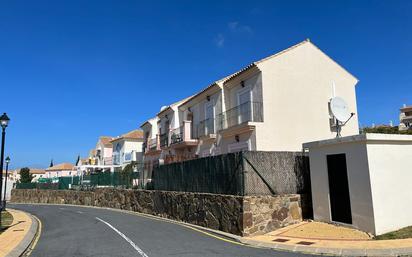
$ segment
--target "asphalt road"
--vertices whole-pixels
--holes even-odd
[[[34,214],[42,221],[42,232],[39,240],[30,256],[39,257],[52,256],[50,257],[94,256],[98,257],[113,256],[164,257],[168,256],[199,257],[223,256],[228,257],[262,257],[277,256],[281,257],[302,256],[306,255],[288,252],[275,251],[270,249],[256,248],[219,239],[177,224],[127,213],[104,209],[58,205],[15,205],[9,204],[10,208],[19,209]]]

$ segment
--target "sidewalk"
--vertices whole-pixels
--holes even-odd
[[[6,256],[11,257],[16,256],[20,256],[29,246],[33,240],[36,235],[38,226],[37,221],[26,213],[24,212],[11,209],[6,209],[13,217],[13,222],[9,228],[0,235],[0,257]]]
[[[277,249],[292,251],[319,254],[329,254],[341,256],[401,256],[412,255],[412,238],[408,239],[390,240],[374,240],[366,233],[351,228],[316,222],[301,222],[301,223],[277,230],[263,235],[251,237],[245,237],[239,240],[243,243]]]

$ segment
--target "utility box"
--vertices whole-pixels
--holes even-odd
[[[326,140],[311,142],[303,144],[304,149],[309,149],[310,172],[314,219],[319,221],[349,224],[364,231],[377,235],[382,234],[412,225],[412,135],[366,134],[358,135]]]

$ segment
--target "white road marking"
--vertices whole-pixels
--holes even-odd
[[[121,232],[109,223],[97,217],[94,217],[98,220],[102,222],[108,226],[117,233],[131,245],[142,257],[148,257],[148,255],[141,250],[134,242]]]
[[[61,210],[65,210],[65,208],[58,208]]]
[[[77,211],[77,213],[82,214],[84,213],[81,211]]]

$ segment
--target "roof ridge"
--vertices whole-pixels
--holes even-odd
[[[227,76],[223,81],[223,83],[225,83],[238,75],[243,72],[255,66],[258,66],[256,65],[265,61],[273,58],[285,53],[293,49],[306,43],[310,42],[309,38],[302,41],[276,53],[263,58],[253,62],[244,67],[231,75]]]
[[[291,46],[285,49],[280,51],[281,52],[276,52],[276,53],[261,59],[252,63],[257,64],[258,64],[269,59],[276,57],[289,51],[293,49],[306,43],[311,42],[309,38],[305,39],[305,40]]]

